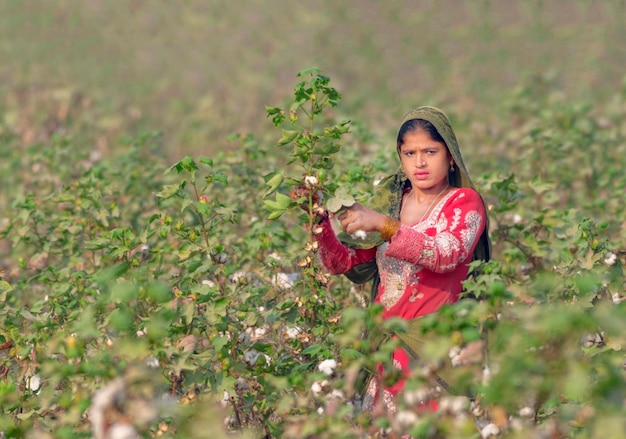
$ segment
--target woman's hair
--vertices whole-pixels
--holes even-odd
[[[419,129],[421,129],[428,133],[432,140],[443,143],[447,147],[445,140],[443,138],[432,123],[426,120],[422,119],[412,119],[403,123],[398,133],[397,138],[397,150],[399,153],[405,134],[416,131]]]

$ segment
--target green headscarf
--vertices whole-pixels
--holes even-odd
[[[402,121],[401,126],[408,121],[416,119],[422,119],[431,123],[444,140],[447,147],[454,160],[454,172],[449,171],[448,180],[453,187],[466,187],[475,189],[466,168],[461,155],[459,145],[447,115],[440,109],[428,106],[422,106],[406,114]],[[398,219],[404,189],[410,184],[402,169],[399,171],[385,178],[377,185],[376,190],[368,205],[372,209]],[[369,233],[365,239],[356,239],[342,231],[337,237],[346,245],[353,248],[366,249],[376,247],[384,242],[378,232]],[[355,283],[364,283],[376,277],[376,264],[371,262],[356,267],[345,275]],[[489,225],[487,217],[487,223],[485,229],[480,237],[473,254],[473,260],[490,260],[491,246],[488,234]]]

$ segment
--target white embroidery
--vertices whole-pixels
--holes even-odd
[[[460,221],[461,213],[462,212],[460,208],[456,208],[452,211],[454,211],[454,215],[453,218],[452,223],[449,230],[452,232],[455,230],[458,225]]]
[[[469,211],[465,217],[465,222],[466,228],[461,231],[462,244],[466,252],[469,252],[477,236],[478,230],[480,226],[481,222],[481,217],[479,213],[475,211]]]

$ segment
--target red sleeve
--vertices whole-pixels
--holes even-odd
[[[376,247],[364,250],[360,249],[354,249],[347,247],[338,240],[329,220],[325,220],[320,223],[322,230],[319,234],[315,235],[315,238],[319,244],[319,251],[318,253],[323,264],[332,274],[343,274],[358,265],[376,258]]]
[[[442,273],[450,272],[456,269],[459,265],[470,261],[475,247],[486,223],[486,214],[482,200],[476,191],[468,188],[462,188],[447,201],[436,219],[436,225],[423,231],[419,231],[405,225],[401,225],[397,233],[393,236],[385,254],[389,256],[419,265],[433,272]]]

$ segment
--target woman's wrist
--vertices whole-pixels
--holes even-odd
[[[385,219],[380,231],[381,238],[387,241],[391,241],[391,238],[396,234],[400,227],[400,221],[399,221],[388,216]]]
[[[316,218],[315,223],[319,225],[320,224],[325,221],[328,221],[329,219],[329,215],[328,211],[324,209],[323,212],[324,213],[318,213],[316,216]]]

